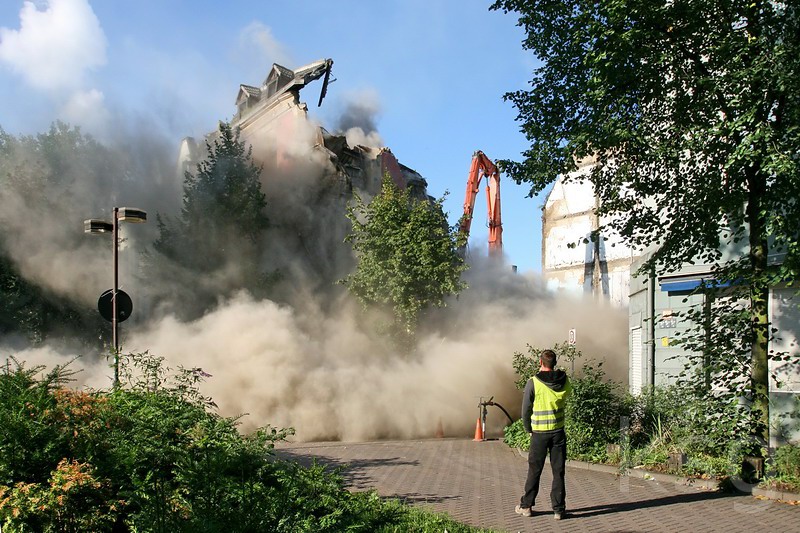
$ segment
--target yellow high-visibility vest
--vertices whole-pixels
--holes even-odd
[[[566,399],[572,389],[571,384],[567,381],[566,385],[562,391],[554,391],[535,376],[532,379],[534,387],[534,402],[531,417],[531,427],[533,432],[542,431],[550,431],[560,429],[564,427],[564,419]]]

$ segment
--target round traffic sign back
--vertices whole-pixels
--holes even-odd
[[[118,289],[117,292],[117,322],[122,322],[128,318],[131,314],[133,309],[132,301],[129,295],[123,291]],[[103,292],[98,300],[98,310],[103,318],[110,322],[112,321],[113,313],[113,288]]]

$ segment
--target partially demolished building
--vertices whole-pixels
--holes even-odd
[[[387,147],[349,146],[344,132],[333,134],[308,121],[308,106],[300,100],[300,91],[313,81],[323,78],[318,104],[320,106],[327,93],[333,63],[332,59],[323,59],[294,70],[274,63],[263,83],[258,87],[244,84],[240,85],[236,100],[237,111],[230,124],[239,130],[241,139],[253,146],[255,159],[266,166],[290,171],[298,156],[306,158],[311,150],[331,163],[338,179],[341,193],[348,194],[354,190],[372,196],[379,192],[383,176],[388,175],[401,188],[410,187],[413,195],[422,198],[427,197],[427,182],[419,173],[400,163]],[[203,157],[203,147],[190,137],[183,141],[180,152],[180,162],[185,168]]]
[[[236,111],[230,125],[239,131],[239,138],[251,147],[253,160],[262,166],[262,190],[266,197],[270,226],[265,237],[268,248],[262,268],[286,276],[295,287],[302,285],[313,290],[325,290],[351,271],[353,258],[350,248],[342,244],[350,229],[346,214],[348,202],[357,194],[366,200],[379,193],[384,176],[388,176],[402,189],[408,188],[414,197],[427,200],[427,182],[419,173],[400,163],[388,148],[348,143],[347,132],[331,133],[309,119],[307,105],[301,101],[300,92],[310,83],[322,79],[318,105],[322,103],[331,80],[332,59],[324,59],[293,70],[275,63],[260,86],[240,84],[236,98]],[[186,137],[180,147],[179,164],[182,170],[194,171],[197,163],[205,157],[206,143],[215,137],[214,131],[202,143]]]

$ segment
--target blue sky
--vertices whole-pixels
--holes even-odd
[[[292,69],[326,57],[334,59],[334,81],[321,108],[316,107],[320,81],[308,86],[300,96],[308,103],[310,116],[331,131],[349,101],[368,99],[376,109],[374,119],[383,142],[403,163],[421,173],[428,180],[430,193],[438,197],[449,191],[445,207],[453,224],[461,214],[467,175],[473,151],[481,149],[492,159],[515,158],[527,147],[512,106],[501,99],[505,92],[525,88],[537,63],[531,54],[522,50],[523,33],[514,16],[488,10],[491,1],[467,0],[306,1],[206,0],[2,0],[0,6],[0,126],[10,133],[28,134],[46,130],[53,120],[62,119],[104,139],[115,116],[133,127],[139,123],[155,129],[176,145],[183,136],[200,136],[216,128],[217,120],[231,118],[239,84],[260,85],[274,61]],[[527,198],[528,186],[518,186],[504,177],[501,184],[505,255],[520,271],[541,270],[541,206],[545,197]],[[472,253],[486,253],[485,194],[479,192],[470,242]]]

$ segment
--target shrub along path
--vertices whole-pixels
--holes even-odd
[[[740,494],[726,494],[662,481],[648,480],[571,467],[567,471],[567,518],[560,522],[553,520],[549,502],[550,472],[546,466],[533,517],[524,518],[513,513],[524,483],[527,467],[526,458],[499,441],[476,442],[465,439],[432,439],[428,440],[358,443],[279,443],[276,447],[277,456],[307,464],[314,460],[336,467],[344,467],[342,474],[351,490],[375,490],[382,496],[395,498],[451,515],[455,519],[474,526],[510,531],[645,531],[649,532],[698,531],[752,532],[757,531],[800,532],[800,507]]]

